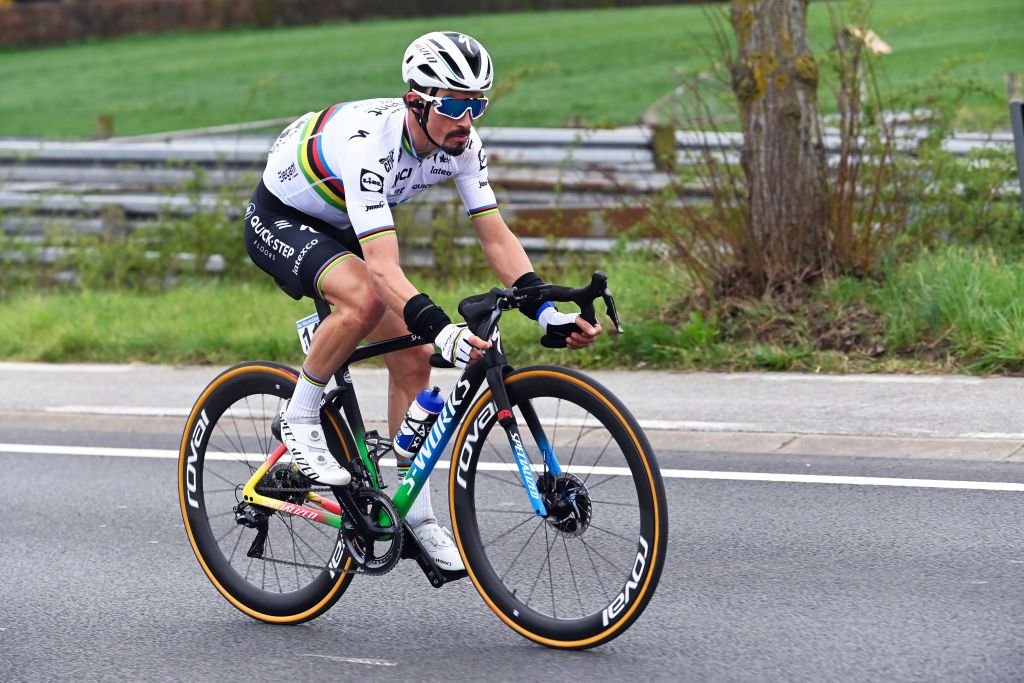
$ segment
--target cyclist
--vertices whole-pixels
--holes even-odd
[[[494,74],[488,52],[474,38],[455,32],[431,32],[413,41],[404,54],[401,74],[409,89],[402,98],[365,100],[336,104],[322,111],[309,113],[287,126],[270,150],[266,168],[244,216],[245,243],[251,259],[287,289],[329,302],[336,309],[317,329],[294,393],[281,412],[281,434],[299,469],[311,480],[328,485],[345,486],[352,477],[328,452],[319,421],[320,404],[326,383],[363,338],[376,341],[413,333],[434,342],[446,360],[461,368],[478,359],[491,343],[452,323],[448,315],[410,282],[399,265],[399,241],[390,209],[439,182],[454,179],[488,264],[506,287],[543,284],[519,242],[502,219],[488,181],[486,153],[472,122],[485,112]],[[409,405],[430,380],[429,345],[384,355],[389,372],[388,423],[395,435]],[[408,513],[407,520],[431,558],[444,570],[464,569],[449,531],[437,525],[426,483]],[[589,345],[601,331],[574,313],[561,313],[550,302],[522,311],[575,350]],[[409,462],[399,460],[400,477],[408,470]]]

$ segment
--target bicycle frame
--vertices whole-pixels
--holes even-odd
[[[497,330],[497,320],[500,314],[496,314],[489,323],[493,344],[482,359],[466,368],[460,376],[392,500],[403,519],[406,515],[463,419],[472,401],[485,381],[493,395],[493,410],[484,410],[474,426],[476,433],[494,414],[506,434],[525,490],[535,515],[546,518],[547,510],[538,490],[533,465],[525,449],[504,385],[504,376],[512,370],[503,352]],[[343,412],[355,441],[359,457],[375,488],[380,489],[383,484],[375,462],[370,457],[365,443],[366,431],[348,368],[352,363],[430,342],[414,335],[400,337],[365,345],[356,349],[334,376],[339,387],[323,399],[329,415]],[[341,508],[338,503],[312,493],[306,494],[306,500],[318,506],[298,505],[259,494],[254,488],[287,450],[281,444],[252,476],[242,490],[245,501],[337,528],[341,527]],[[543,455],[548,471],[557,476],[563,472],[537,415],[529,403],[525,402],[519,406],[531,432]],[[462,467],[461,454],[454,454],[452,466]],[[321,304],[317,302],[322,321]]]

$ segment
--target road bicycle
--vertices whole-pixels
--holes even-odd
[[[544,286],[498,289],[462,300],[458,310],[472,330],[494,345],[460,375],[394,496],[387,495],[381,466],[394,464],[389,440],[365,428],[349,370],[352,363],[430,342],[412,335],[360,346],[335,374],[337,387],[325,394],[320,415],[330,452],[353,476],[344,488],[314,484],[299,473],[280,440],[278,412],[294,390],[296,370],[271,361],[244,362],[221,373],[201,393],[188,418],[179,450],[179,495],[186,533],[201,567],[218,591],[240,611],[263,622],[295,624],[320,616],[340,598],[356,574],[377,575],[391,571],[402,558],[415,559],[433,586],[468,577],[486,603],[504,623],[528,639],[555,648],[581,649],[600,645],[622,634],[649,604],[664,565],[668,534],[666,497],[655,455],[638,422],[610,391],[579,371],[548,365],[514,369],[506,358],[497,324],[504,311],[543,301],[576,303],[587,320],[596,321],[594,301],[602,297],[613,324],[622,332],[605,274],[597,272],[586,287]],[[454,436],[447,488],[453,533],[466,567],[454,573],[435,566],[403,518]],[[316,302],[320,319],[331,313],[328,305]],[[434,353],[431,365],[447,365]]]

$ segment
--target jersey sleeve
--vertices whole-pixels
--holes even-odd
[[[357,239],[361,244],[382,236],[395,233],[394,221],[385,192],[387,174],[381,162],[377,160],[379,154],[363,154],[351,149],[342,165],[342,176],[344,187],[346,211]]]
[[[464,153],[458,157],[457,170],[455,181],[465,208],[471,219],[498,212],[497,202],[493,191],[489,184],[487,162],[487,154],[475,129],[470,134],[470,143]]]

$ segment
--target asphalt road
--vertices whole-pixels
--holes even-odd
[[[0,576],[0,681],[96,680],[241,681],[292,678],[400,680],[515,680],[560,677],[582,680],[811,681],[1019,681],[1024,667],[1024,514],[1021,492],[718,479],[666,478],[670,515],[668,561],[653,603],[630,630],[608,645],[583,653],[553,651],[530,643],[501,624],[466,581],[433,590],[415,565],[406,561],[384,577],[357,577],[341,601],[329,612],[304,626],[282,627],[256,623],[227,603],[208,582],[185,539],[176,496],[174,459],[81,455],[0,453]],[[1024,465],[1013,462],[944,460],[715,452],[673,448],[670,440],[658,447],[663,470],[824,475],[1024,483]],[[0,442],[176,449],[180,418],[79,416],[9,412],[0,416]],[[443,471],[433,478],[435,509],[444,510]]]

